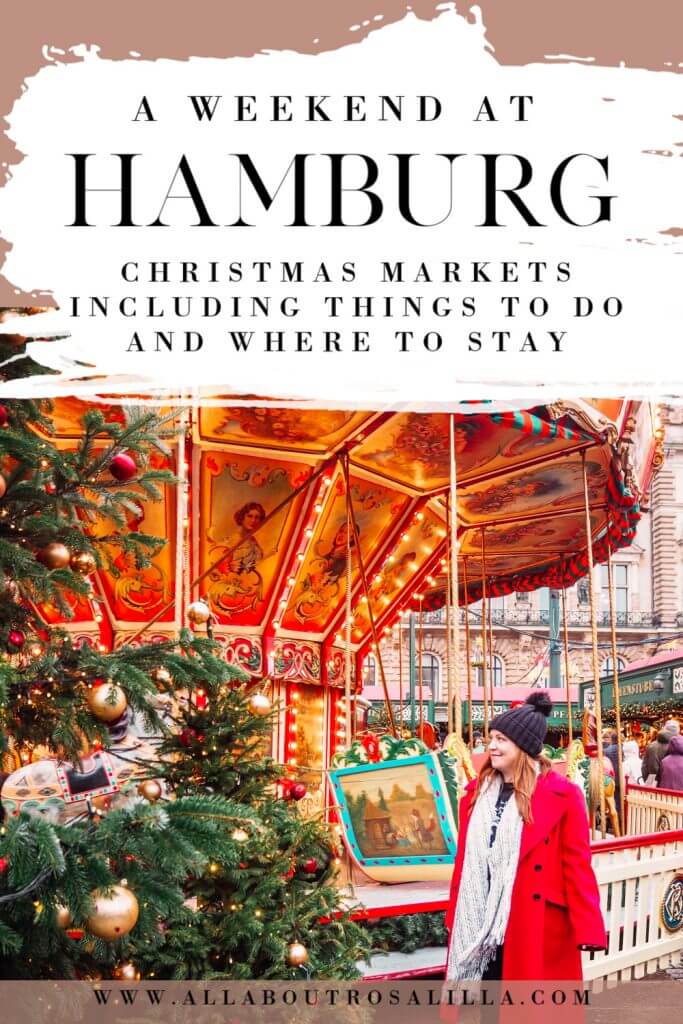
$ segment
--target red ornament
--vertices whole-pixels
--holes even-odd
[[[303,864],[303,869],[306,873],[313,874],[318,870],[319,866],[318,861],[313,857],[309,857]]]
[[[378,762],[380,758],[379,742],[376,736],[372,734],[366,734],[361,741],[370,762]]]
[[[79,941],[83,938],[85,934],[84,929],[78,928],[71,928],[66,930],[66,935],[71,939],[75,941]]]
[[[55,482],[49,481],[51,482],[46,483],[45,488],[46,493],[52,495],[56,493],[57,488]]]
[[[286,880],[290,880],[294,877],[295,873],[294,869],[291,869],[283,875],[282,878]]]
[[[9,420],[9,414],[7,409],[4,405],[0,405],[0,427],[4,427],[8,424]]]
[[[183,747],[189,748],[197,738],[197,734],[195,730],[191,728],[185,728],[178,735],[178,740]]]
[[[9,866],[9,860],[4,857],[0,857],[0,875],[4,874],[7,870]]]
[[[135,462],[131,456],[125,453],[122,453],[115,456],[112,460],[109,468],[112,475],[115,479],[121,482],[125,482],[131,480],[135,475],[137,471],[137,467]]]
[[[9,632],[8,637],[8,644],[19,649],[24,646],[26,638],[25,633],[21,630],[14,629]]]
[[[298,782],[294,782],[291,786],[289,791],[291,799],[298,801],[302,799],[306,795],[307,789],[304,783]]]

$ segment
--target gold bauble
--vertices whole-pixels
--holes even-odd
[[[6,490],[7,485],[4,476],[0,473],[0,498],[4,497]]]
[[[112,975],[114,979],[118,980],[135,981],[140,980],[140,973],[136,965],[131,962],[125,962],[120,964],[113,970]]]
[[[126,709],[127,705],[126,696],[120,688],[111,683],[104,683],[87,690],[86,699],[90,712],[99,720],[105,722],[111,722],[121,717]]]
[[[91,895],[95,908],[94,912],[86,920],[87,929],[97,937],[109,942],[113,942],[129,933],[138,921],[139,909],[137,898],[128,888],[122,885],[117,885],[111,888],[110,895],[104,895],[95,889]]]
[[[172,683],[172,676],[168,669],[163,666],[159,666],[150,671],[150,677],[160,689],[164,690]]]
[[[65,568],[70,564],[71,558],[71,553],[64,543],[58,542],[52,542],[38,552],[37,559],[50,570],[55,570]]]
[[[188,607],[187,611],[187,615],[190,622],[196,625],[207,623],[211,613],[207,602],[201,599],[191,603]]]
[[[63,905],[55,905],[55,911],[56,923],[59,928],[65,930],[72,924],[72,916],[69,908]]]
[[[95,571],[96,567],[96,561],[94,556],[88,551],[81,551],[73,554],[70,559],[70,567],[76,572],[83,576],[89,575]]]
[[[300,942],[294,942],[289,945],[287,951],[287,960],[290,965],[296,967],[303,965],[308,959],[308,949]]]
[[[263,693],[258,692],[253,694],[249,697],[248,706],[251,713],[257,716],[262,717],[268,716],[271,712],[272,706],[270,699]]]
[[[236,842],[246,842],[249,838],[248,833],[244,829],[237,827],[233,832],[231,838]]]
[[[158,780],[152,779],[145,780],[140,783],[137,790],[138,794],[146,799],[149,803],[154,803],[159,800],[163,792],[162,787]]]

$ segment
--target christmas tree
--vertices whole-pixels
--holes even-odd
[[[147,971],[156,975],[178,972],[181,958],[186,958],[186,974],[192,977],[267,978],[300,978],[307,976],[343,979],[357,977],[356,962],[366,956],[369,944],[366,930],[353,922],[341,903],[339,889],[334,883],[338,859],[331,832],[320,819],[301,816],[298,802],[307,792],[304,783],[283,777],[283,770],[266,755],[273,714],[268,697],[256,687],[249,691],[242,686],[210,683],[202,688],[201,702],[186,700],[176,717],[178,728],[167,738],[160,750],[163,774],[172,790],[183,799],[205,789],[241,807],[250,824],[231,833],[236,842],[228,857],[215,859],[204,873],[190,880],[187,889],[202,918],[201,934],[185,940],[182,935],[189,916],[181,914],[173,927],[174,938],[166,947],[144,959]]]
[[[90,602],[98,620],[98,598],[90,581],[95,570],[119,573],[121,552],[139,568],[147,566],[164,541],[129,527],[143,505],[173,483],[167,448],[177,421],[142,408],[111,415],[90,407],[82,418],[80,435],[69,450],[55,444],[49,402],[5,399],[0,405],[0,722],[0,978],[156,977],[352,977],[368,946],[363,931],[344,914],[337,888],[330,884],[334,859],[329,834],[321,822],[304,821],[276,783],[282,772],[264,753],[271,725],[261,693],[247,693],[241,672],[227,665],[217,644],[188,630],[161,643],[126,644],[111,651],[103,644],[75,643],[66,629],[48,625],[39,610],[49,605],[67,620],[76,602]],[[18,355],[2,372],[24,378],[37,370],[16,339],[0,338],[0,362]],[[210,611],[199,602],[196,619],[205,622]],[[288,795],[301,794],[302,783],[287,784]]]

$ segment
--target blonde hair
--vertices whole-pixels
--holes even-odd
[[[540,766],[540,774],[545,775],[553,768],[549,759],[542,753],[536,758],[532,757],[524,751],[519,749],[512,773],[512,782],[514,795],[520,815],[525,823],[532,823],[531,804],[531,798],[535,789],[538,775],[538,766]],[[488,753],[479,773],[475,794],[475,802],[484,787],[490,783],[497,770],[492,764]]]

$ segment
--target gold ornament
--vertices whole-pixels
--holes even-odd
[[[44,548],[40,550],[37,556],[38,560],[50,570],[55,570],[65,568],[70,564],[71,557],[71,553],[67,547],[62,542],[52,542]]]
[[[211,614],[210,609],[205,600],[201,599],[191,603],[188,607],[187,614],[188,618],[191,623],[196,625],[203,624],[207,622]]]
[[[7,485],[4,476],[0,473],[0,498],[4,497],[6,490]]]
[[[138,921],[139,909],[137,898],[128,888],[121,884],[112,887],[110,895],[106,896],[95,890],[91,895],[96,909],[86,920],[87,929],[95,936],[109,942],[113,942],[129,933]]]
[[[111,722],[121,717],[126,709],[127,701],[124,692],[118,687],[111,683],[104,683],[87,690],[86,699],[89,709],[93,716],[104,722]]]
[[[168,669],[162,666],[159,666],[151,671],[150,677],[155,683],[159,689],[164,690],[172,683],[172,676]]]
[[[93,555],[87,551],[80,551],[71,555],[70,564],[71,569],[83,576],[89,575],[95,571],[96,567],[96,561]]]
[[[308,950],[302,943],[297,941],[290,944],[287,951],[287,961],[291,966],[296,967],[303,965],[308,959]]]
[[[272,706],[270,699],[263,693],[258,692],[253,694],[249,697],[248,706],[251,713],[257,716],[262,717],[268,716],[271,712]]]
[[[57,926],[64,931],[72,924],[72,916],[69,908],[63,905],[55,905],[55,912]]]
[[[146,799],[149,803],[155,803],[161,796],[163,791],[161,785],[158,780],[152,779],[141,781],[138,787],[138,794]]]
[[[232,838],[234,841],[242,843],[247,841],[249,837],[247,832],[241,828],[236,828],[232,834]]]
[[[140,972],[135,964],[131,962],[125,962],[120,964],[113,970],[112,975],[114,979],[118,980],[135,981],[140,980]]]

